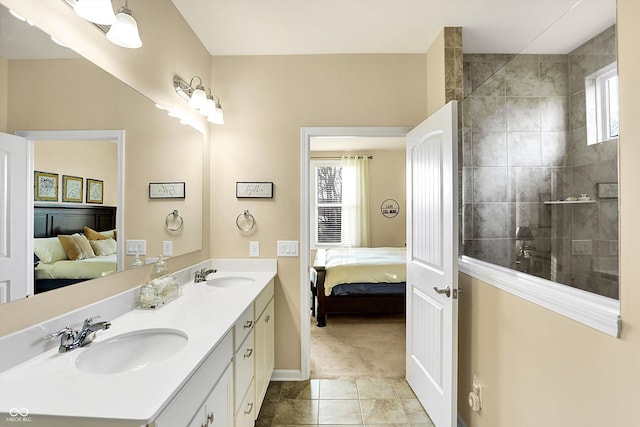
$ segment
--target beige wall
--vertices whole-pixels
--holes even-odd
[[[369,177],[369,201],[370,223],[370,247],[377,247],[390,246],[399,247],[404,246],[406,241],[406,229],[405,224],[406,220],[405,203],[406,199],[405,172],[405,150],[372,150],[364,152],[311,152],[311,160],[315,157],[331,157],[340,158],[343,154],[347,155],[372,156],[368,163]],[[400,211],[396,217],[388,218],[383,216],[380,209],[382,202],[387,199],[394,199],[400,204]]]
[[[446,103],[445,61],[445,29],[442,29],[427,51],[426,58],[427,69],[426,73],[427,79],[427,91],[428,109],[427,111],[429,116],[434,113]]]
[[[458,409],[469,427],[534,426],[556,427],[577,426],[629,426],[638,424],[637,406],[638,388],[640,381],[640,288],[636,280],[640,275],[640,265],[635,259],[636,243],[640,238],[640,230],[635,223],[640,205],[640,194],[635,183],[640,179],[640,172],[636,164],[640,156],[640,146],[634,142],[640,131],[640,123],[636,117],[636,101],[640,95],[640,58],[637,52],[637,41],[640,37],[640,4],[635,0],[618,0],[618,56],[621,110],[620,165],[621,180],[620,199],[621,273],[622,337],[617,339],[525,301],[465,275],[460,275],[460,286],[466,290],[460,300],[459,375]],[[484,387],[484,406],[480,414],[472,413],[466,403],[473,374],[477,374]]]
[[[58,0],[0,0],[1,3],[34,20],[76,50],[85,54],[102,65],[111,73],[155,101],[183,106],[184,102],[177,97],[171,85],[173,74],[177,73],[186,78],[199,73],[206,81],[209,71],[209,55],[169,0],[137,0],[134,10],[139,22],[144,45],[140,50],[130,50],[116,47],[104,39],[104,35],[94,27],[78,18],[65,3]],[[126,139],[140,143],[127,145],[126,151],[128,180],[125,204],[146,214],[133,219],[125,218],[127,238],[144,238],[161,240],[164,232],[164,218],[174,204],[166,201],[147,201],[147,184],[151,181],[193,179],[188,168],[192,163],[205,170],[203,178],[187,189],[187,199],[191,193],[196,200],[200,184],[202,207],[200,211],[203,249],[170,259],[167,264],[172,271],[192,264],[209,257],[209,156],[208,129],[198,140],[199,149],[191,157],[182,144],[184,126],[167,120],[164,112],[153,107],[153,102],[140,97],[109,103],[110,112],[103,117],[92,117],[91,128],[106,129],[120,129],[129,127],[123,122],[114,122],[118,118],[138,121],[127,130]],[[101,279],[90,281],[0,306],[0,336],[61,314],[138,285],[148,279],[152,265]],[[34,115],[25,119],[16,119],[8,131],[15,129],[63,129],[69,126],[71,115],[64,115],[65,110],[83,115],[88,114],[88,109],[60,107],[56,105],[59,115],[54,114],[42,103],[33,102],[29,107],[35,109]],[[69,88],[79,91],[98,91],[94,94],[96,104],[104,99],[112,86],[90,87],[74,85],[73,79],[83,71],[74,65],[63,71],[66,63],[60,61],[57,65],[66,86],[66,91],[61,92],[62,101],[72,93]],[[154,243],[149,249],[151,256],[157,256],[162,246]],[[50,121],[43,124],[33,123],[34,116],[49,117]],[[185,156],[185,167],[182,171],[174,166],[183,160],[176,155]],[[155,131],[163,133],[165,138],[161,143],[155,139]],[[128,109],[139,112],[140,116],[126,115]],[[27,92],[37,96],[37,91],[31,86]],[[43,84],[43,80],[31,80],[34,85]],[[148,170],[143,176],[137,173],[142,169]],[[179,250],[177,240],[173,249]]]
[[[300,128],[310,126],[414,126],[426,117],[425,55],[309,55],[304,56],[214,57],[212,61],[213,84],[224,101],[225,125],[214,129],[212,139],[212,257],[248,257],[249,240],[259,240],[261,258],[276,258],[276,240],[300,240]],[[276,285],[276,369],[300,370],[300,258],[279,258]],[[275,198],[265,200],[235,199],[235,181],[254,181],[274,181]],[[248,208],[257,220],[257,231],[249,236],[243,236],[235,226],[235,217]]]
[[[63,174],[83,178],[83,186],[82,203],[86,203],[86,193],[87,179],[103,180],[103,206],[117,206],[117,193],[117,144],[112,141],[36,141],[34,155],[34,170],[59,174],[59,182],[58,201],[62,201],[63,189]]]
[[[0,132],[6,132],[7,108],[8,74],[8,63],[7,59],[0,56]]]

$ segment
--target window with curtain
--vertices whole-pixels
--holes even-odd
[[[314,247],[329,247],[334,246],[361,247],[369,245],[368,179],[368,158],[344,158],[340,160],[312,160],[311,167],[313,174],[311,181],[312,243]]]

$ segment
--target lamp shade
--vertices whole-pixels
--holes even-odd
[[[74,6],[75,13],[86,20],[97,24],[108,25],[113,25],[116,21],[116,17],[113,11],[111,0],[78,0]]]
[[[200,85],[195,87],[197,88],[192,92],[189,103],[192,107],[198,109],[198,110],[202,109],[206,107],[207,100],[207,96],[205,92],[203,87]]]
[[[137,23],[130,10],[123,7],[118,12],[116,15],[116,21],[110,28],[106,35],[107,39],[116,45],[127,48],[138,48],[142,46],[142,42],[139,35]]]
[[[221,104],[218,104],[215,109],[207,118],[208,121],[214,124],[224,124],[223,110],[222,109],[220,105]]]

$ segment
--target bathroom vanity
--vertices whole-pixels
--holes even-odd
[[[28,422],[32,426],[116,426],[199,427],[212,425],[230,427],[253,426],[274,369],[274,278],[276,274],[276,260],[263,260],[254,272],[249,260],[211,260],[209,265],[219,270],[202,283],[189,282],[182,286],[183,295],[156,310],[133,309],[111,320],[111,328],[98,332],[94,342],[87,346],[63,353],[58,352],[58,346],[0,373],[0,425]],[[45,330],[42,336],[55,331]]]

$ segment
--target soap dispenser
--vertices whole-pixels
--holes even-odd
[[[155,264],[155,265],[151,273],[151,279],[154,279],[167,275],[169,272],[167,268],[166,263],[163,258],[164,257],[160,256]]]
[[[144,265],[144,263],[140,257],[138,253],[137,255],[136,253],[135,258],[131,264],[131,268],[136,268],[140,267]]]

